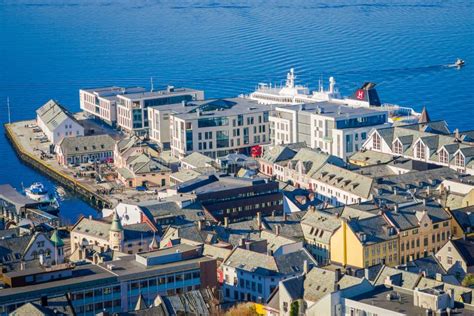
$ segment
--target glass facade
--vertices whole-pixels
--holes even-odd
[[[350,119],[346,119],[337,121],[336,124],[337,129],[354,128],[377,125],[383,124],[387,122],[387,118],[386,114],[378,114],[380,115],[375,115],[371,116],[354,118]]]
[[[229,121],[227,117],[214,117],[210,118],[202,118],[198,120],[198,128],[208,127],[223,126],[227,126],[229,123]]]
[[[228,131],[217,131],[216,134],[216,144],[217,148],[224,148],[229,147],[229,135]]]
[[[183,101],[192,101],[193,99],[194,98],[190,95],[181,95],[183,96],[179,96],[161,97],[160,98],[144,100],[144,107],[155,106],[170,104],[179,103]]]

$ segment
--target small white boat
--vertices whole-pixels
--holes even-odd
[[[56,198],[51,194],[50,195],[48,191],[41,182],[35,182],[29,187],[25,189],[25,195],[31,199],[41,203],[44,207],[45,210],[54,210],[54,211],[59,209],[59,204]]]
[[[56,189],[56,191],[59,196],[59,197],[63,198],[66,194],[66,192],[64,188],[60,186],[59,185]]]
[[[465,62],[465,61],[459,58],[457,58],[456,63],[455,61],[454,66],[459,67],[460,67],[464,66]]]

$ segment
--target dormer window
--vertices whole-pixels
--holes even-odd
[[[415,158],[423,160],[427,159],[426,158],[426,153],[424,144],[420,141],[418,141],[415,146]]]
[[[455,164],[456,166],[464,168],[465,166],[465,159],[463,155],[461,154],[463,153],[458,152],[455,157]]]
[[[400,141],[401,140],[396,139],[393,144],[393,149],[392,149],[394,154],[401,155],[402,155],[403,151],[403,147]]]
[[[381,141],[380,137],[378,133],[374,133],[373,138],[373,144],[372,146],[374,150],[381,150]]]
[[[447,151],[444,148],[440,150],[439,155],[439,162],[444,164],[448,164],[449,162],[449,155]]]

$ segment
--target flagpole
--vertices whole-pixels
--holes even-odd
[[[8,123],[11,124],[11,118],[10,107],[9,98],[7,95],[7,102],[8,118]]]

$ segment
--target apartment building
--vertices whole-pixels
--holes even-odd
[[[384,217],[395,229],[399,237],[400,248],[399,255],[400,263],[404,264],[419,258],[434,254],[449,240],[451,233],[451,216],[437,203],[430,201],[423,200],[423,202],[412,203],[409,205],[401,206],[395,205],[392,211],[384,213]]]
[[[112,314],[122,312],[133,311],[139,301],[146,306],[150,306],[158,295],[172,295],[208,287],[212,288],[217,285],[216,266],[216,260],[202,255],[202,248],[181,244],[174,247],[133,255],[123,256],[119,259],[96,265],[88,263],[79,265],[69,264],[56,265],[46,269],[35,268],[12,272],[6,274],[7,280],[5,287],[0,293],[0,315],[7,315],[18,307],[28,302],[40,300],[47,306],[49,301],[68,293],[70,301],[76,315],[90,316],[103,312]]]
[[[252,147],[270,143],[269,108],[247,99],[239,98],[230,98],[195,102],[191,102],[188,106],[195,105],[196,107],[184,113],[170,114],[170,143],[172,154],[177,157],[181,158],[193,152],[199,152],[213,158],[224,156],[233,152],[249,153]]]
[[[379,128],[373,131],[369,136],[363,146],[366,149],[374,151],[408,158],[451,168],[459,172],[474,175],[474,131],[459,132],[457,129],[452,135],[449,130],[445,121],[429,121],[427,122],[408,125]]]
[[[217,222],[232,221],[251,218],[256,216],[259,211],[264,215],[269,215],[273,213],[280,214],[283,209],[283,197],[277,182],[262,178],[242,178],[225,175],[214,175],[203,175],[193,180],[182,183],[168,190],[172,195],[181,195],[192,194],[197,202],[200,202],[208,216]]]
[[[384,263],[390,266],[396,266],[399,262],[398,235],[394,228],[389,224],[384,217],[379,215],[362,219],[353,218],[348,220],[344,218],[341,219],[341,225],[330,238],[330,254],[331,262],[347,266],[359,268],[365,268],[380,263]]]
[[[204,93],[203,91],[186,88],[177,88],[170,86],[166,90],[152,91],[147,91],[117,95],[117,126],[121,129],[131,134],[144,135],[148,134],[149,128],[149,124],[148,107],[159,106],[170,104],[179,103],[183,101],[196,101],[204,99]]]
[[[262,253],[242,248],[235,248],[222,264],[223,282],[222,287],[225,301],[242,301],[265,302],[277,286],[281,280],[308,272],[310,268],[314,267],[318,264],[304,248],[293,252],[277,256],[273,256],[266,253]]]
[[[142,93],[146,91],[146,89],[141,87],[126,87],[111,86],[107,87],[103,87],[86,89],[79,89],[80,103],[80,108],[90,115],[112,126],[116,126],[117,118],[117,96],[121,95],[138,93]]]
[[[271,138],[273,144],[285,144],[301,142],[305,142],[310,148],[318,148],[329,154],[344,158],[358,151],[363,145],[372,129],[387,126],[388,114],[387,112],[360,107],[351,107],[346,105],[328,102],[320,102],[316,103],[304,104],[281,107],[276,107],[270,118]]]

